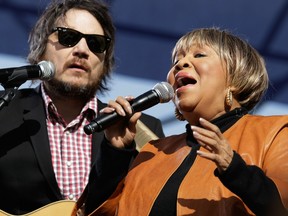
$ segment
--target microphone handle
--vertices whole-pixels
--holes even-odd
[[[84,126],[84,132],[89,135],[95,132],[98,132],[103,130],[125,117],[121,116],[116,112],[114,112],[107,114],[103,114],[94,120],[91,121],[88,125]],[[141,111],[149,108],[159,103],[160,101],[159,95],[154,91],[156,90],[151,90],[139,96],[130,102],[133,113]]]
[[[137,97],[130,102],[133,112],[133,113],[136,112],[145,110],[159,103],[160,102],[160,98],[158,94],[157,94],[155,90],[150,90]]]
[[[100,114],[102,115],[98,118],[94,120],[93,120],[88,124],[84,126],[84,132],[88,135],[92,134],[92,133],[101,131],[103,130],[112,124],[116,123],[119,119],[124,118],[123,116],[118,115],[117,111],[112,113],[106,114]]]

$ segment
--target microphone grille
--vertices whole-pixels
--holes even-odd
[[[173,88],[169,83],[165,82],[159,82],[161,83],[157,83],[153,88],[157,93],[159,97],[160,101],[160,103],[165,103],[170,101],[174,96],[174,92]]]
[[[41,79],[48,80],[54,76],[55,72],[55,67],[53,63],[49,61],[42,61],[37,64],[40,66],[42,74],[41,75]]]

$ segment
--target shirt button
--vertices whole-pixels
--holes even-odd
[[[68,198],[70,199],[68,200],[73,200],[74,199],[74,195],[72,194],[70,194]]]
[[[72,162],[71,161],[67,161],[66,164],[69,168],[72,164]]]

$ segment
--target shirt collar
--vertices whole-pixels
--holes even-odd
[[[43,100],[44,100],[46,115],[52,123],[61,122],[59,123],[65,124],[63,120],[57,110],[57,109],[49,95],[47,93],[44,87],[43,83],[41,83],[41,92]],[[88,101],[82,109],[79,116],[77,118],[80,116],[80,118],[87,118],[88,122],[89,121],[93,120],[96,116],[97,106],[97,97],[95,96]]]

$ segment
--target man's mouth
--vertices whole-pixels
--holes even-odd
[[[68,68],[75,69],[80,69],[86,71],[87,71],[87,68],[84,66],[80,64],[71,64],[71,66],[70,64]]]

